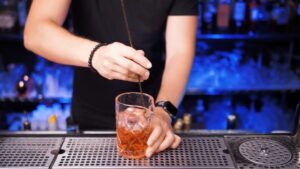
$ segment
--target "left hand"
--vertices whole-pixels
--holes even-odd
[[[153,130],[147,142],[148,147],[146,151],[146,157],[150,157],[155,153],[161,152],[162,151],[170,147],[173,148],[179,147],[178,146],[181,141],[181,138],[173,132],[171,124],[171,119],[167,113],[161,108],[154,108],[154,113],[151,124],[153,128]]]

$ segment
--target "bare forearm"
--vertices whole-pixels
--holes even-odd
[[[90,54],[99,42],[96,42],[76,36],[71,33],[62,27],[63,22],[64,22],[72,0],[33,0],[27,20],[24,35],[24,42],[26,48],[42,56],[47,59],[57,63],[83,67],[87,67]],[[98,47],[94,54],[92,62],[94,69],[103,77],[110,80],[116,79],[117,80],[121,80],[133,82],[138,82],[142,76],[141,80],[145,80],[149,78],[149,73],[148,69],[151,68],[151,63],[144,55],[143,51],[136,50],[123,44],[115,42],[104,46]]]
[[[157,100],[167,100],[172,102],[176,106],[178,106],[181,100],[184,93],[186,84],[188,80],[195,53],[195,49],[197,21],[197,17],[193,16],[172,16],[168,18],[166,36],[166,40],[167,54],[165,68],[162,81],[160,90],[158,95]]]
[[[86,67],[87,65],[88,57],[90,52],[97,43],[83,38],[77,37],[55,23],[48,20],[44,21],[40,21],[35,23],[27,23],[32,25],[29,25],[25,30],[24,37],[24,41],[26,48],[42,56],[51,61],[63,64]]]
[[[176,106],[178,106],[181,101],[183,95],[185,91],[186,83],[187,83],[192,64],[193,60],[194,52],[191,51],[191,52],[179,54],[179,53],[175,56],[172,57],[166,65],[162,81],[161,86],[157,100],[166,100],[170,101]]]

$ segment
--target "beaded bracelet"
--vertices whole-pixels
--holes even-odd
[[[94,67],[92,63],[93,58],[96,51],[101,47],[107,45],[104,43],[100,43],[96,45],[91,52],[88,60],[88,66],[93,72],[97,72],[97,71]]]

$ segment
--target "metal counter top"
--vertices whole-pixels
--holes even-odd
[[[183,139],[181,145],[176,149],[169,149],[150,158],[146,158],[139,160],[132,160],[123,158],[118,155],[116,146],[115,133],[107,131],[108,132],[85,132],[85,134],[67,134],[63,132],[56,132],[52,133],[46,132],[40,133],[32,132],[6,133],[0,133],[0,168],[21,169],[44,169],[48,168],[59,169],[74,169],[119,168],[155,168],[159,169],[176,168],[226,169],[300,169],[300,160],[299,156],[300,150],[294,143],[289,135],[273,135],[231,134],[209,133],[200,134],[198,133],[186,134],[181,134]]]

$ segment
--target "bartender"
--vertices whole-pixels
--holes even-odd
[[[157,106],[154,110],[152,124],[154,128],[147,142],[146,156],[149,157],[168,148],[176,148],[182,140],[172,130],[170,114],[174,114],[182,98],[192,65],[195,47],[197,20],[197,0],[123,0],[126,10],[128,29],[122,11],[122,5],[121,0],[33,0],[28,17],[24,34],[24,43],[26,48],[51,61],[62,64],[76,66],[75,71],[72,104],[72,116],[81,130],[94,130],[113,129],[115,125],[114,100],[117,95],[126,92],[138,91],[138,83],[141,79],[144,92],[149,94],[156,98]],[[61,26],[70,10],[73,17],[74,33],[70,32]],[[132,45],[131,48],[127,30],[131,31]]]

